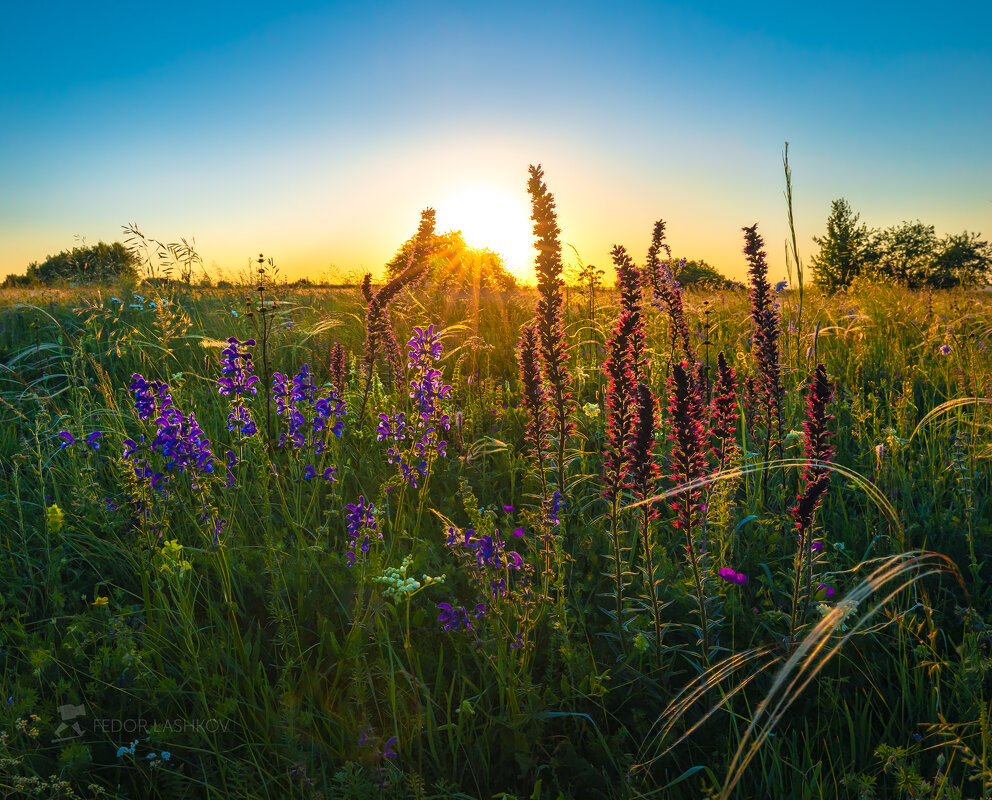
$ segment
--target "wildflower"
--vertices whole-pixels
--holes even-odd
[[[539,340],[535,324],[522,326],[517,352],[519,366],[522,397],[522,404],[527,414],[525,437],[530,446],[534,460],[537,465],[542,487],[542,496],[546,497],[545,468],[545,452],[550,431],[547,415],[547,396],[540,368]]]
[[[599,417],[601,410],[600,405],[593,403],[587,403],[583,405],[582,410],[586,417],[592,419]]]
[[[91,604],[93,606],[106,606],[109,602],[109,598],[106,596],[97,596]]]
[[[684,361],[674,364],[673,373],[668,382],[669,392],[669,412],[673,432],[668,435],[673,443],[671,459],[671,477],[678,484],[693,484],[704,476],[706,464],[702,418],[702,399],[700,395],[700,383],[694,379],[688,363]],[[704,586],[705,574],[701,565],[703,548],[698,546],[695,536],[703,521],[705,511],[702,488],[687,489],[683,488],[670,506],[677,516],[672,526],[684,533],[686,540],[686,549],[695,584],[704,659],[708,659],[709,645],[708,619]]]
[[[551,519],[553,524],[556,525],[560,524],[560,516],[559,516],[565,505],[563,496],[556,490],[552,493],[551,504]]]
[[[334,467],[327,467],[323,473],[323,477],[325,481],[332,482],[335,480],[335,476],[336,470]]]
[[[311,465],[307,465],[305,468],[303,478],[308,481],[316,475],[316,469]]]
[[[781,427],[782,423],[781,404],[784,393],[781,383],[781,365],[779,359],[778,339],[779,335],[778,314],[772,304],[767,276],[767,265],[763,239],[757,232],[757,225],[743,228],[745,235],[745,254],[749,263],[749,273],[751,277],[751,315],[755,328],[752,347],[758,367],[757,388],[765,412],[767,429],[766,456],[774,436],[773,429],[777,424],[779,442],[781,447]]]
[[[950,354],[952,350],[951,345],[946,343],[940,347],[939,350],[940,353],[945,356]]]
[[[503,510],[504,512],[509,514],[513,512],[514,510],[514,506],[510,505],[503,505]]]
[[[444,349],[440,339],[440,334],[435,332],[433,323],[426,328],[415,327],[413,333],[407,343],[408,353],[408,369],[423,369],[430,366],[432,362],[439,361],[443,354]]]
[[[346,554],[348,566],[353,566],[356,562],[355,550],[358,549],[365,554],[370,549],[371,534],[377,533],[377,523],[372,505],[366,503],[364,496],[360,496],[357,503],[346,505],[346,524],[349,540],[348,545],[353,549]],[[378,532],[378,537],[382,539],[382,534]]]
[[[397,759],[397,752],[393,749],[398,740],[396,736],[392,736],[386,741],[383,756],[386,758]]]
[[[719,471],[726,466],[732,452],[737,448],[736,441],[739,418],[737,402],[737,386],[735,372],[729,365],[722,351],[718,355],[717,374],[711,411],[711,432],[718,442],[712,451]]]
[[[531,165],[529,169],[528,191],[531,197],[532,209],[531,217],[538,253],[536,261],[537,282],[539,294],[536,325],[540,343],[540,364],[544,382],[548,389],[551,402],[549,407],[552,439],[555,443],[555,459],[558,489],[563,489],[565,480],[565,452],[567,439],[573,427],[570,417],[573,399],[568,371],[568,353],[564,332],[561,248],[554,199],[543,180],[543,168]]]
[[[245,395],[257,393],[258,376],[254,375],[252,355],[248,348],[255,346],[255,339],[249,339],[243,342],[232,336],[227,339],[228,347],[222,351],[221,368],[221,378],[217,381],[220,395],[232,397],[236,403]]]
[[[75,439],[73,435],[67,431],[63,431],[58,434],[57,438],[61,439],[62,443],[60,449],[64,450],[69,446],[75,444]]]
[[[131,742],[130,747],[122,746],[118,748],[117,754],[117,758],[119,758],[125,754],[133,755],[136,747],[138,743],[138,739]]]
[[[516,538],[522,538],[524,533],[524,529],[522,527],[518,527],[512,531],[512,535]]]
[[[343,396],[347,381],[347,355],[344,347],[339,343],[335,342],[331,350],[329,362],[329,369],[332,385],[339,396]]]
[[[837,592],[834,588],[822,583],[818,585],[815,598],[819,600],[827,599],[833,596]]]
[[[785,279],[775,284],[774,289],[775,293],[781,293],[787,287],[788,283]]]
[[[59,533],[64,525],[64,514],[56,503],[46,508],[46,527],[49,534]]]
[[[97,431],[88,435],[86,439],[86,443],[94,449],[99,449],[100,445],[98,440],[103,436],[103,432]]]
[[[649,647],[649,642],[642,632],[638,632],[632,641],[633,648],[641,653],[645,652]]]
[[[621,246],[615,246],[612,252],[621,296],[621,312],[608,345],[609,354],[604,366],[607,377],[607,396],[606,439],[603,472],[605,487],[603,496],[615,507],[622,490],[629,485],[630,449],[635,433],[638,386],[644,368],[643,357],[645,338],[643,318],[641,312],[641,287],[639,273],[631,258]]]
[[[469,617],[469,613],[464,606],[454,607],[448,602],[436,604],[439,611],[438,622],[441,623],[443,630],[447,632],[456,631],[460,629],[471,630],[473,626]],[[480,607],[484,609],[484,605],[480,604],[475,607],[476,613]],[[482,616],[484,612],[475,614],[476,619]]]
[[[742,573],[736,571],[732,568],[728,567],[723,567],[719,569],[719,576],[728,583],[738,585],[742,585],[748,582],[748,577]]]

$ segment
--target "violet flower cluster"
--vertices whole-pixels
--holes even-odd
[[[356,562],[356,550],[366,554],[370,548],[372,537],[376,536],[381,541],[382,533],[377,530],[377,522],[374,508],[371,503],[366,503],[364,496],[360,496],[357,503],[346,505],[346,521],[348,541],[348,545],[351,549],[346,555],[348,566],[354,566]]]
[[[447,442],[440,439],[438,432],[450,430],[450,416],[442,410],[442,402],[450,398],[451,386],[443,384],[443,373],[432,366],[443,356],[443,346],[432,324],[425,329],[417,327],[408,342],[408,368],[416,371],[410,382],[410,394],[414,408],[409,417],[403,412],[396,413],[395,407],[391,415],[380,414],[376,437],[378,441],[388,441],[387,460],[391,463],[397,463],[404,478],[412,487],[417,488],[420,480],[426,477],[435,458],[446,456]],[[406,452],[401,451],[401,442],[410,442]]]
[[[450,603],[445,602],[437,604],[439,611],[438,621],[445,632],[456,631],[461,629],[470,630],[474,629],[465,606],[453,607]],[[472,610],[472,616],[478,621],[487,611],[485,604],[479,603]]]
[[[245,438],[253,436],[257,431],[257,427],[248,408],[244,404],[245,395],[257,395],[259,379],[254,372],[251,352],[247,348],[255,346],[255,339],[249,339],[243,342],[232,336],[227,339],[228,347],[222,351],[221,368],[221,376],[218,380],[218,392],[231,399],[231,410],[228,416],[228,430],[237,431],[240,437]]]
[[[484,584],[488,583],[487,589],[494,603],[501,597],[507,596],[508,592],[506,577],[508,570],[521,570],[525,564],[518,552],[506,550],[506,543],[500,538],[499,531],[494,529],[493,534],[478,534],[474,529],[467,529],[463,532],[452,526],[448,526],[446,545],[454,550],[467,555],[474,560],[473,566],[480,574],[480,578]]]
[[[278,447],[284,447],[288,444],[299,451],[311,448],[314,455],[319,457],[325,452],[328,431],[339,438],[343,431],[343,419],[346,414],[345,404],[334,387],[327,387],[327,394],[319,394],[313,380],[308,364],[303,364],[299,371],[289,380],[281,373],[273,373],[272,395],[275,400],[277,414],[281,421]],[[311,464],[307,464],[304,471],[304,479],[308,480],[316,474],[316,468]],[[323,478],[333,480],[334,469],[329,467],[323,471]]]
[[[180,474],[187,472],[194,477],[192,488],[196,488],[196,477],[214,472],[214,457],[211,451],[210,444],[191,411],[187,417],[174,406],[168,385],[160,381],[147,381],[139,374],[133,374],[129,389],[134,399],[134,409],[141,421],[152,421],[156,426],[155,435],[150,445],[151,453],[158,452],[164,460],[163,471],[153,469],[147,457],[138,457],[138,451],[145,442],[145,436],[141,436],[138,443],[131,439],[124,439],[124,458],[134,458],[134,470],[139,479],[148,479],[151,488],[164,492],[168,479],[164,472]]]

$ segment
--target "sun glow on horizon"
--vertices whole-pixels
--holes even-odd
[[[469,186],[454,192],[438,204],[436,229],[440,232],[460,229],[467,245],[476,249],[486,248],[501,255],[507,269],[522,283],[535,283],[535,275],[533,265],[535,254],[528,202],[501,189],[488,186]]]

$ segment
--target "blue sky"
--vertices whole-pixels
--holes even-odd
[[[75,236],[112,242],[129,221],[164,241],[193,236],[206,263],[233,272],[259,251],[274,257],[288,276],[379,269],[416,226],[419,209],[435,205],[441,228],[467,226],[466,198],[495,193],[521,209],[517,241],[526,234],[526,165],[541,161],[559,206],[563,237],[589,262],[607,265],[609,247],[620,242],[643,258],[654,219],[665,218],[676,254],[705,259],[736,278],[743,275],[740,226],[759,222],[776,272],[784,273],[782,246],[786,230],[781,153],[789,140],[800,250],[808,259],[834,198],[845,196],[871,227],[920,218],[942,233],[975,230],[992,237],[992,47],[989,43],[992,4],[825,4],[820,6],[720,4],[608,4],[296,3],[290,11],[270,4],[176,3],[157,8],[118,4],[9,8],[0,40],[0,276],[73,245]],[[501,232],[480,243],[502,249]]]

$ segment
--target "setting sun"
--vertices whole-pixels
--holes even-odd
[[[501,255],[508,270],[523,283],[534,283],[533,259],[534,253],[529,204],[525,193],[519,198],[506,191],[491,187],[476,186],[456,190],[437,205],[437,227],[439,231],[460,230],[467,244],[476,249],[487,248]]]

